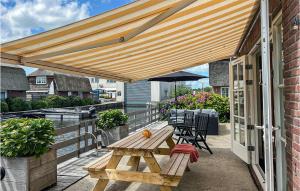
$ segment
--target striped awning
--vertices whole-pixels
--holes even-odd
[[[1,44],[1,61],[7,63],[18,64],[57,71],[90,76],[95,76],[122,81],[135,81],[176,71],[233,56],[240,42],[247,27],[251,21],[259,5],[258,0],[140,0],[114,10],[62,27],[39,34],[7,43]]]

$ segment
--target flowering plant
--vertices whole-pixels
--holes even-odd
[[[198,109],[215,109],[219,114],[219,118],[221,122],[228,122],[230,117],[230,113],[229,100],[227,97],[223,97],[217,94],[205,92],[198,92],[194,94],[188,94],[180,96],[177,97],[177,102],[173,99],[166,101],[161,102],[159,105],[161,115],[164,120],[171,109],[187,109],[191,110]]]

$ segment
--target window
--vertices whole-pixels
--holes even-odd
[[[47,83],[47,79],[46,76],[37,76],[36,79],[36,84],[46,84]]]
[[[7,97],[6,91],[1,91],[0,101],[1,100],[5,100]]]
[[[221,96],[225,97],[229,97],[229,87],[221,87]]]
[[[114,80],[107,80],[107,83],[116,83],[116,81]]]

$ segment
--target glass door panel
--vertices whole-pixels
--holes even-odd
[[[234,88],[230,88],[231,94],[230,98],[231,108],[231,122],[232,132],[231,130],[232,136],[232,148],[233,152],[243,160],[248,163],[250,162],[248,147],[247,119],[248,120],[245,116],[247,116],[246,105],[247,102],[246,97],[246,76],[245,77],[246,71],[245,67],[246,63],[246,57],[244,56],[233,60],[230,64],[230,86]]]
[[[282,48],[283,42],[282,24],[281,17],[275,20],[273,27],[273,38],[274,50],[273,54],[274,66],[273,65],[274,71],[274,77],[273,81],[274,87],[274,97],[275,125],[276,131],[275,136],[276,170],[277,190],[286,191],[287,189],[287,182],[286,178],[287,174],[286,155],[286,130],[284,124],[284,86],[283,69],[284,65],[283,56],[283,52]]]

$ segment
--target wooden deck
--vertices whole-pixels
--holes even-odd
[[[109,151],[105,149],[102,150],[104,151],[98,152],[98,157],[97,154],[94,150],[81,154],[79,158],[76,157],[62,163],[58,165],[57,180],[57,185],[46,190],[49,191],[60,191],[65,189],[69,187],[75,183],[88,175],[87,171],[83,170],[83,167],[87,164],[104,155]],[[150,124],[145,127],[149,128],[154,129],[159,129],[167,124],[167,122],[163,121],[159,121]],[[140,131],[145,128],[141,128],[136,131]]]

